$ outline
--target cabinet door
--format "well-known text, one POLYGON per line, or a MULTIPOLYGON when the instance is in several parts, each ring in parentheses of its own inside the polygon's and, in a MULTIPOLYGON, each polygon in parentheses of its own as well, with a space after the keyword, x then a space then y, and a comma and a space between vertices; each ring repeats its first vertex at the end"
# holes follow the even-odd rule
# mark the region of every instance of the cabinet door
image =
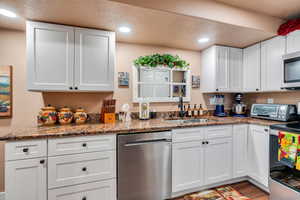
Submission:
POLYGON ((280 91, 281 89, 283 76, 282 57, 285 53, 286 40, 285 37, 284 37, 279 36, 272 39, 265 41, 261 43, 261 81, 262 91, 280 91))
POLYGON ((218 91, 228 91, 229 87, 229 69, 228 64, 229 52, 229 48, 227 47, 217 46, 217 50, 216 67, 216 84, 218 91))
POLYGON ((287 47, 287 53, 293 53, 299 51, 300 51, 300 45, 299 47, 300 39, 300 32, 299 30, 297 31, 292 32, 287 35, 287 43, 286 41, 287 47))
POLYGON ((248 173, 250 177, 262 185, 266 187, 268 187, 269 168, 269 132, 268 127, 263 126, 251 125, 249 126, 248 141, 248 173))
POLYGON ((47 200, 47 183, 46 174, 47 170, 46 167, 46 163, 41 164, 40 161, 43 159, 27 159, 29 160, 9 161, 5 163, 5 178, 6 200, 22 200, 26 199, 35 200, 47 200))
POLYGON ((34 22, 27 22, 27 33, 26 37, 27 43, 27 81, 29 90, 52 91, 64 91, 69 90, 73 85, 74 49, 74 28, 66 26, 34 22))
POLYGON ((216 46, 213 46, 201 52, 201 71, 200 88, 202 92, 215 92, 217 88, 216 87, 216 46))
POLYGON ((114 78, 115 54, 115 33, 111 32, 95 30, 87 29, 76 28, 75 31, 75 89, 82 91, 113 91, 114 87, 114 78))
POLYGON ((202 142, 199 140, 195 140, 195 141, 179 143, 172 144, 172 193, 177 192, 189 189, 196 188, 203 185, 203 153, 202 142))
POLYGON ((244 49, 243 56, 243 89, 246 93, 247 92, 259 91, 261 86, 260 87, 260 82, 261 78, 260 77, 261 74, 260 69, 260 44, 255 44, 257 45, 254 45, 244 49))
POLYGON ((232 92, 238 92, 242 91, 243 79, 243 50, 238 48, 229 48, 229 90, 232 92))
POLYGON ((233 128, 233 178, 235 178, 242 177, 247 175, 247 153, 248 133, 248 125, 234 125, 233 128))
POLYGON ((208 144, 204 146, 204 175, 205 185, 210 184, 216 183, 231 179, 232 177, 232 139, 230 138, 222 138, 220 139, 214 139, 208 140, 208 144))

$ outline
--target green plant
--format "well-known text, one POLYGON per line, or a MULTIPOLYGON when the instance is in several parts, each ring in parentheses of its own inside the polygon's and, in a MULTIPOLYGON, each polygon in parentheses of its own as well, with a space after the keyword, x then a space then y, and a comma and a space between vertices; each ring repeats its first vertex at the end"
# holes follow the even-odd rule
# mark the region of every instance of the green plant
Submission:
POLYGON ((178 68, 185 68, 189 66, 189 62, 188 64, 185 60, 180 59, 180 58, 178 55, 174 56, 170 54, 162 54, 164 55, 158 54, 154 54, 152 55, 142 56, 134 60, 134 65, 139 67, 142 66, 156 67, 159 66, 167 66, 171 68, 177 67, 178 68))

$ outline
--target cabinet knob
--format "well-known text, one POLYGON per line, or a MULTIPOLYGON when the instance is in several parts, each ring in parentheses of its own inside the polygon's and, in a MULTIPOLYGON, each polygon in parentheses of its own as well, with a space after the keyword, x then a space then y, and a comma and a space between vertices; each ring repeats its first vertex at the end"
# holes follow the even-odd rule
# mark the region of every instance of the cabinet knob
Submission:
POLYGON ((87 169, 88 168, 84 167, 83 166, 82 171, 87 171, 87 169))
POLYGON ((87 145, 88 144, 84 143, 83 142, 82 147, 87 147, 87 145))
POLYGON ((209 144, 208 140, 207 142, 206 140, 206 144, 209 144))
POLYGON ((26 153, 30 150, 27 148, 23 148, 23 152, 26 153))
POLYGON ((203 140, 202 144, 204 145, 205 143, 203 140))
POLYGON ((73 90, 73 87, 69 87, 70 90, 73 90))
POLYGON ((216 89, 216 91, 219 91, 219 89, 216 89))
POLYGON ((40 160, 40 164, 45 164, 45 160, 40 160))
POLYGON ((83 197, 82 200, 87 200, 87 198, 85 197, 83 197))
POLYGON ((265 132, 268 132, 268 129, 264 129, 265 132))
POLYGON ((257 91, 259 91, 258 87, 256 90, 257 91))
POLYGON ((73 88, 76 90, 78 90, 78 87, 73 88))

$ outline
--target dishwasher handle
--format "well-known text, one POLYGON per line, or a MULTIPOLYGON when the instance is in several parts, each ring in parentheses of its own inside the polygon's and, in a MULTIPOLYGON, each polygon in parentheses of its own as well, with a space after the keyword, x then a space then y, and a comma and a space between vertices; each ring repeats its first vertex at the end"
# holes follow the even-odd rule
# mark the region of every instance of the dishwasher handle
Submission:
POLYGON ((163 142, 172 142, 172 140, 170 139, 154 139, 150 140, 141 140, 125 143, 127 144, 124 144, 125 147, 136 146, 138 146, 146 144, 160 143, 163 142))

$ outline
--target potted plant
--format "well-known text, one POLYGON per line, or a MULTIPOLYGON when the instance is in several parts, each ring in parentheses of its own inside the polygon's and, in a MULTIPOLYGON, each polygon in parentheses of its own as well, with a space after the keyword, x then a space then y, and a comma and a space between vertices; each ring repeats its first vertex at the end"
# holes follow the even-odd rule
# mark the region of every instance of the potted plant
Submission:
POLYGON ((180 58, 178 55, 174 56, 170 54, 154 54, 152 55, 142 56, 134 60, 134 65, 137 67, 155 67, 162 66, 172 68, 177 68, 184 69, 188 67, 190 65, 184 60, 180 59, 180 58))

